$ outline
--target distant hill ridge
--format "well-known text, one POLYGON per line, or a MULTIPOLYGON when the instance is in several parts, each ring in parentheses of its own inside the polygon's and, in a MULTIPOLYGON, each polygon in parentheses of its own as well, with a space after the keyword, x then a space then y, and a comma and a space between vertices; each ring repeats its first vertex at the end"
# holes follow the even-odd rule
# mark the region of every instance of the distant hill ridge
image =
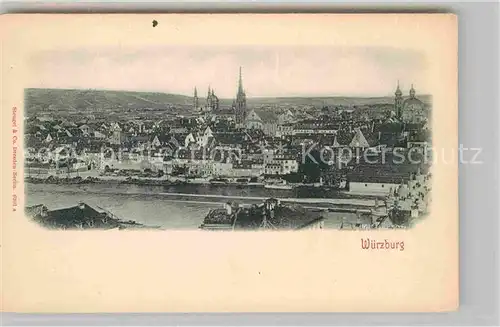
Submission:
MULTIPOLYGON (((166 109, 170 106, 180 106, 190 110, 193 103, 193 96, 155 92, 146 92, 81 89, 47 89, 29 88, 24 90, 27 113, 42 110, 80 110, 117 108, 138 109, 148 108, 155 109, 166 109)), ((316 97, 265 97, 247 98, 248 106, 261 106, 284 105, 296 106, 309 105, 320 107, 327 105, 332 106, 353 106, 383 104, 394 104, 394 97, 341 97, 337 96, 327 97, 316 97)), ((416 95, 419 99, 426 103, 431 103, 431 95, 416 95)), ((220 99, 221 106, 230 106, 233 99, 220 99)), ((200 98, 202 104, 205 98, 200 98)))

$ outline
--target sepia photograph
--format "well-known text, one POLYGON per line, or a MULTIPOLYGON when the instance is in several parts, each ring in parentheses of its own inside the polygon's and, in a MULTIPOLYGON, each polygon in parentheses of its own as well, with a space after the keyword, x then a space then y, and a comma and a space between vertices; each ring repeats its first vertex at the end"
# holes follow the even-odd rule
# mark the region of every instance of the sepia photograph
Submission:
POLYGON ((25 89, 25 169, 26 211, 29 217, 47 228, 64 229, 105 228, 145 228, 223 230, 378 229, 409 228, 426 218, 431 197, 431 142, 432 92, 426 84, 427 59, 424 54, 406 49, 383 47, 280 46, 204 47, 167 46, 136 49, 112 48, 88 48, 69 51, 51 51, 34 55, 30 62, 37 74, 36 83, 25 89))

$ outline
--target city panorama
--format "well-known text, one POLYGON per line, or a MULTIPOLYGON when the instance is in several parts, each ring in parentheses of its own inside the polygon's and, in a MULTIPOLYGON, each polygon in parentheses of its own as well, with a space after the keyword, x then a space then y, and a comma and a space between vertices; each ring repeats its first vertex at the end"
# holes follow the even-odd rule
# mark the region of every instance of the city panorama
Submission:
POLYGON ((48 228, 57 229, 137 229, 264 230, 338 229, 346 230, 410 228, 427 216, 431 200, 431 94, 419 93, 417 84, 410 80, 393 79, 390 89, 377 96, 306 95, 250 96, 256 93, 247 88, 246 81, 256 70, 243 65, 233 68, 231 76, 213 80, 204 85, 192 80, 191 94, 170 92, 128 91, 94 88, 31 88, 25 90, 25 165, 26 211, 28 218, 48 228), (220 95, 217 86, 220 81, 232 80, 234 96, 220 95))

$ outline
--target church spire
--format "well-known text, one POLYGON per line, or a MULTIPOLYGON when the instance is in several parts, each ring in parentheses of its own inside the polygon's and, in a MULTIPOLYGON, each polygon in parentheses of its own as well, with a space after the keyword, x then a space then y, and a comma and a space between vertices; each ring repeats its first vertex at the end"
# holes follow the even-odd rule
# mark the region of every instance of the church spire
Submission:
POLYGON ((399 81, 398 79, 397 88, 395 94, 395 100, 394 107, 396 115, 397 118, 400 119, 402 118, 402 111, 403 101, 402 94, 399 83, 399 81))
POLYGON ((411 88, 409 93, 411 98, 414 98, 415 96, 415 88, 414 90, 413 84, 411 84, 411 88))
POLYGON ((400 86, 399 79, 397 82, 397 88, 395 94, 397 96, 401 96, 402 94, 402 90, 401 92, 400 86))
POLYGON ((211 88, 209 84, 208 89, 206 101, 207 103, 207 107, 210 108, 212 107, 212 101, 211 88))
POLYGON ((235 104, 235 108, 236 120, 237 124, 242 124, 245 118, 247 113, 246 110, 246 96, 243 88, 242 75, 242 68, 240 65, 239 71, 238 90, 236 95, 235 104))
POLYGON ((242 73, 242 68, 240 65, 239 70, 239 78, 238 89, 238 93, 242 93, 244 92, 243 90, 242 73))
POLYGON ((199 103, 197 91, 197 89, 195 86, 194 90, 193 105, 195 110, 198 109, 199 103))

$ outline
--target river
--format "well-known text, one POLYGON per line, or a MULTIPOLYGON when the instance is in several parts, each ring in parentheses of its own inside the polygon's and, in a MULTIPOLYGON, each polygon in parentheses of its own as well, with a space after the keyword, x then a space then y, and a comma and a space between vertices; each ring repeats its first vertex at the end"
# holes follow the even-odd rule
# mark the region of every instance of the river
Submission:
MULTIPOLYGON (((168 229, 197 229, 210 209, 220 207, 229 200, 222 197, 218 198, 209 196, 202 190, 191 195, 180 195, 182 190, 173 190, 169 187, 119 184, 76 184, 72 185, 52 184, 37 184, 25 183, 26 194, 25 201, 26 206, 45 204, 50 210, 73 206, 80 202, 84 202, 93 207, 100 207, 110 211, 121 219, 132 220, 151 226, 158 226, 168 229)), ((355 219, 355 215, 347 213, 328 213, 325 220, 325 228, 338 228, 343 216, 349 220, 355 219)), ((261 201, 256 198, 249 198, 237 202, 250 203, 257 203, 261 201)), ((234 195, 241 196, 249 196, 246 190, 242 189, 234 195)))

